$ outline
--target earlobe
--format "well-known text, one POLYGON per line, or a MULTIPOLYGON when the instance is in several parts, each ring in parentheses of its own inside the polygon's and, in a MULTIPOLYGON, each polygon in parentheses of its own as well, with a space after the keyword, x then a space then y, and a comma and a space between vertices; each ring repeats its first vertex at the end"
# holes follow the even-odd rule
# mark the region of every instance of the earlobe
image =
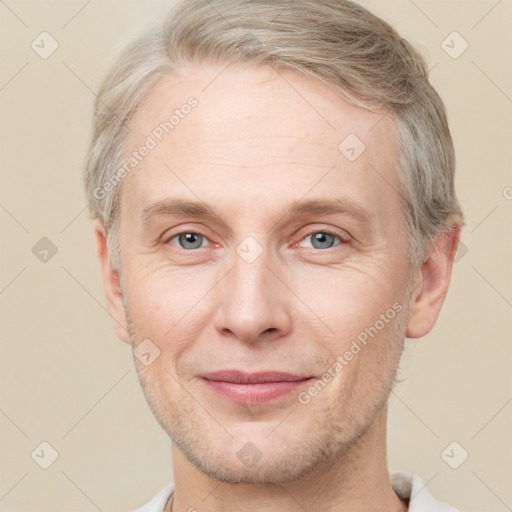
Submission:
POLYGON ((431 331, 436 322, 448 290, 455 256, 459 242, 461 229, 459 224, 455 224, 450 231, 441 234, 432 241, 427 251, 427 257, 417 272, 414 287, 411 291, 411 300, 409 310, 409 317, 406 332, 406 338, 419 338, 431 331))
POLYGON ((103 286, 106 298, 107 306, 108 311, 112 319, 117 336, 126 343, 130 343, 130 337, 128 332, 125 309, 123 303, 119 281, 118 273, 112 267, 109 260, 104 227, 100 219, 94 219, 93 225, 97 257, 100 268, 103 286))

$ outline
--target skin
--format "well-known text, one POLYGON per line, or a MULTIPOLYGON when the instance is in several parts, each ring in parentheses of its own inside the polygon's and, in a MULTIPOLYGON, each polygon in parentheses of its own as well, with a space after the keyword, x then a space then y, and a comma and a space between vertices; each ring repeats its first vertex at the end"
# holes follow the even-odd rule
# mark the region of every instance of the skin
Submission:
POLYGON ((148 366, 133 357, 143 390, 157 420, 171 437, 175 485, 173 512, 192 510, 229 511, 305 510, 326 511, 407 511, 407 505, 396 496, 389 482, 386 455, 387 404, 405 339, 425 336, 434 326, 448 288, 460 230, 457 219, 449 219, 452 233, 438 237, 427 249, 422 267, 409 268, 405 223, 398 188, 393 118, 350 105, 328 86, 293 71, 255 65, 242 68, 193 64, 174 77, 161 78, 131 119, 127 148, 137 149, 158 124, 193 95, 199 105, 123 179, 121 193, 121 267, 119 275, 109 264, 102 221, 94 220, 97 251, 108 306, 118 337, 135 348, 146 338, 157 346, 161 354, 148 366), (213 392, 201 377, 205 372, 224 369, 285 371, 313 378, 297 390, 262 404, 237 404, 213 392), (396 303, 402 308, 307 405, 299 402, 298 391, 307 391, 348 348, 356 337, 396 303), (366 223, 346 213, 287 215, 296 200, 349 198, 370 214, 366 223), (205 202, 216 210, 216 217, 156 215, 144 225, 141 214, 150 204, 168 198, 205 202), (349 161, 337 148, 348 134, 356 134, 367 148, 355 161, 349 161), (262 248, 259 257, 249 264, 236 249, 250 235, 262 248), (262 457, 249 468, 236 454, 248 442, 262 457), (335 232, 315 245, 312 233, 335 232), (198 233, 203 236, 188 242, 179 233, 198 233))

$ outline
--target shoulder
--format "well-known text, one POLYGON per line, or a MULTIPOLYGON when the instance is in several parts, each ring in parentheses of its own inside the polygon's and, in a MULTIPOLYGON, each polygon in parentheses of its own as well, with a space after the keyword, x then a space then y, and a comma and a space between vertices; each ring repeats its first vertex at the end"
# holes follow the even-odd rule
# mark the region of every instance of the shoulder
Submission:
POLYGON ((433 497, 425 483, 419 476, 409 472, 403 471, 390 472, 390 481, 394 491, 398 495, 409 502, 409 512, 460 512, 459 510, 443 502, 438 501, 433 497))
POLYGON ((163 488, 154 495, 152 499, 140 507, 133 512, 162 512, 164 508, 167 501, 174 489, 174 483, 170 483, 163 488))

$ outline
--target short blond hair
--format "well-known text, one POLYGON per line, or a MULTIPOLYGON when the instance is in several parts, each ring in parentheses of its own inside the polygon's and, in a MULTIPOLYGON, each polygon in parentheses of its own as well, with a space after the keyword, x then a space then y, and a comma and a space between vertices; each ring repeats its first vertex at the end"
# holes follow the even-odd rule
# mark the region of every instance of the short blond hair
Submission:
POLYGON ((455 216, 459 225, 463 225, 463 215, 454 190, 455 154, 443 102, 428 80, 428 67, 422 56, 387 23, 356 3, 344 0, 200 0, 181 0, 166 19, 130 43, 116 59, 101 86, 95 106, 92 137, 84 173, 85 187, 91 218, 100 218, 105 228, 110 262, 115 270, 121 271, 121 259, 119 237, 119 200, 122 183, 107 194, 97 194, 122 164, 127 124, 154 84, 163 76, 179 72, 180 68, 190 63, 249 64, 267 64, 285 67, 315 78, 334 88, 350 103, 369 109, 385 108, 396 123, 399 185, 406 221, 410 263, 414 267, 422 264, 426 244, 449 227, 447 217, 455 216))

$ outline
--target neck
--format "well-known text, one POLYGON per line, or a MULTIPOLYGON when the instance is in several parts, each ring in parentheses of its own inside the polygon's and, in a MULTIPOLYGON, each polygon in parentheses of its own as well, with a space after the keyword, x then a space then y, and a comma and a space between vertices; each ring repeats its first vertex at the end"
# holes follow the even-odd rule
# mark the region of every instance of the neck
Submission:
POLYGON ((223 483, 210 478, 199 471, 186 459, 181 451, 173 444, 172 449, 175 480, 175 488, 173 497, 165 511, 170 512, 172 503, 172 512, 183 512, 196 510, 207 510, 211 512, 223 511, 227 512, 240 510, 240 504, 243 503, 243 510, 249 512, 257 511, 262 512, 269 511, 294 512, 299 508, 321 512, 358 512, 362 510, 369 512, 375 511, 406 512, 409 508, 395 493, 391 487, 387 465, 386 448, 386 428, 387 406, 383 406, 375 420, 362 437, 334 461, 327 461, 323 467, 299 481, 293 481, 283 485, 263 486, 223 483))

